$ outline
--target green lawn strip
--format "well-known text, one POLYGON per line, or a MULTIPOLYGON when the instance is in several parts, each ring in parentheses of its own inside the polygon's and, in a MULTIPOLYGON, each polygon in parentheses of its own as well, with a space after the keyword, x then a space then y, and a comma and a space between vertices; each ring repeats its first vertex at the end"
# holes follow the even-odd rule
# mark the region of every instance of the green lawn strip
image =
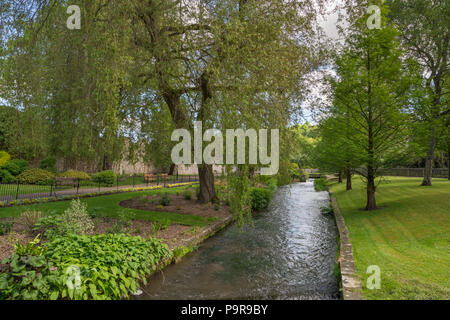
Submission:
MULTIPOLYGON (((134 198, 140 196, 167 192, 168 193, 175 193, 183 189, 184 187, 175 188, 123 193, 81 199, 81 201, 86 203, 89 209, 95 208, 99 212, 109 217, 113 218, 118 217, 119 214, 125 210, 132 215, 134 219, 162 222, 169 220, 171 224, 180 224, 190 226, 205 226, 210 222, 203 217, 185 214, 164 212, 159 212, 126 208, 119 205, 121 201, 134 198)), ((24 206, 17 206, 4 208, 0 208, 0 218, 19 216, 23 212, 27 210, 35 210, 40 211, 44 214, 53 213, 63 213, 65 209, 69 207, 70 201, 60 201, 54 202, 36 204, 24 206)))
POLYGON ((365 206, 365 190, 364 185, 358 177, 353 180, 353 191, 345 192, 345 182, 341 184, 334 183, 331 187, 349 229, 351 241, 353 245, 356 269, 363 282, 363 295, 369 299, 450 299, 450 231, 450 181, 443 179, 433 179, 433 187, 420 187, 421 178, 410 178, 388 177, 386 183, 380 184, 377 190, 377 204, 383 209, 369 212, 359 210, 365 206), (369 265, 378 265, 381 270, 382 281, 380 290, 368 290, 365 285, 368 275, 366 270, 369 265))

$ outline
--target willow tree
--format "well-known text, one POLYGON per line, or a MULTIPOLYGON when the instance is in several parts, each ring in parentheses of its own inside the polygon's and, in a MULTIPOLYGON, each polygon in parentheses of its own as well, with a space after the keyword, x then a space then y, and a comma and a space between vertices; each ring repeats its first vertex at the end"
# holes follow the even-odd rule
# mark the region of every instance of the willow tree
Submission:
POLYGON ((24 106, 25 110, 33 107, 39 118, 46 122, 47 126, 40 126, 39 130, 45 135, 48 146, 47 153, 64 158, 66 167, 74 167, 80 161, 95 164, 89 169, 94 170, 99 167, 108 168, 121 154, 121 140, 119 136, 119 125, 121 121, 118 111, 121 103, 121 92, 127 85, 127 47, 128 43, 125 18, 121 14, 121 4, 98 0, 94 1, 79 1, 78 5, 82 8, 81 27, 78 31, 67 28, 67 5, 55 0, 33 0, 20 6, 10 0, 11 7, 20 12, 26 17, 19 30, 11 34, 8 40, 8 54, 5 59, 11 68, 6 72, 7 91, 16 93, 17 99, 7 99, 17 107, 24 106))
MULTIPOLYGON (((201 121, 204 127, 221 129, 234 128, 286 127, 293 94, 300 78, 312 69, 315 61, 311 56, 311 38, 315 34, 311 25, 315 16, 312 2, 282 1, 173 1, 145 1, 133 0, 132 4, 134 11, 132 15, 137 56, 141 58, 141 77, 156 89, 167 105, 176 128, 184 128, 193 131, 193 121, 201 121)), ((211 164, 198 164, 200 179, 200 201, 207 202, 215 199, 214 178, 211 164)))
POLYGON ((376 179, 380 174, 378 170, 390 153, 404 138, 403 132, 405 116, 403 108, 407 105, 408 93, 411 83, 408 70, 402 63, 398 40, 398 31, 385 19, 386 7, 382 7, 382 23, 380 29, 369 29, 366 24, 368 14, 356 19, 350 26, 343 52, 336 61, 338 80, 334 87, 334 112, 342 115, 349 114, 349 124, 355 133, 348 137, 347 141, 359 154, 363 167, 359 172, 365 177, 367 185, 367 193, 366 210, 373 210, 377 208, 375 196, 376 186, 376 179))

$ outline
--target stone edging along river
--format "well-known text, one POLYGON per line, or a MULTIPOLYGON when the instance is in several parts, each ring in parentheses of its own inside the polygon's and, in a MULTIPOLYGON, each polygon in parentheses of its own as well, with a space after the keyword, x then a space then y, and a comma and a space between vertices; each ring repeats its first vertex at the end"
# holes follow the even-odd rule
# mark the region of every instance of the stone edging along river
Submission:
POLYGON ((339 284, 334 271, 337 251, 337 228, 332 215, 321 213, 320 208, 329 206, 330 201, 328 192, 315 192, 312 181, 279 187, 268 209, 253 215, 253 226, 247 225, 241 229, 235 224, 223 229, 231 220, 218 221, 191 239, 193 243, 199 242, 208 237, 196 251, 189 253, 179 263, 166 266, 162 272, 155 273, 149 280, 149 284, 143 289, 144 293, 135 299, 340 299, 339 284), (209 236, 217 232, 213 238, 209 236))

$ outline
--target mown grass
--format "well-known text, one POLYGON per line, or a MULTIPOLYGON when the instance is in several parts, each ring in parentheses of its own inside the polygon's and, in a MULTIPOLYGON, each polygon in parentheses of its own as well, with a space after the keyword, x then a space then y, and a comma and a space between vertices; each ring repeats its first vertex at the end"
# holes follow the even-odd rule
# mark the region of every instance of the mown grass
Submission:
MULTIPOLYGON (((123 193, 81 199, 81 201, 87 204, 88 209, 93 209, 104 216, 114 218, 118 218, 120 213, 126 210, 127 214, 130 214, 134 219, 138 219, 159 222, 163 222, 168 221, 172 224, 180 224, 190 226, 205 226, 210 222, 203 217, 185 214, 164 212, 158 212, 125 208, 118 205, 121 201, 145 195, 161 193, 175 193, 184 189, 182 186, 181 188, 175 188, 159 190, 141 191, 137 192, 123 193)), ((69 207, 71 201, 60 201, 58 202, 43 203, 23 206, 17 206, 4 208, 0 208, 0 218, 19 216, 23 212, 27 210, 34 210, 41 211, 44 215, 52 212, 57 213, 63 213, 65 209, 69 207)))
POLYGON ((377 204, 381 209, 369 212, 360 210, 365 206, 366 191, 362 182, 357 176, 353 182, 353 191, 345 191, 345 182, 340 184, 332 183, 331 189, 335 195, 349 231, 354 250, 355 265, 363 284, 363 296, 368 299, 450 299, 450 181, 443 179, 433 179, 433 187, 420 187, 420 178, 410 178, 388 177, 386 181, 378 186, 376 196, 377 204), (366 286, 367 279, 370 275, 365 273, 369 265, 378 265, 381 270, 381 289, 369 290, 366 286))

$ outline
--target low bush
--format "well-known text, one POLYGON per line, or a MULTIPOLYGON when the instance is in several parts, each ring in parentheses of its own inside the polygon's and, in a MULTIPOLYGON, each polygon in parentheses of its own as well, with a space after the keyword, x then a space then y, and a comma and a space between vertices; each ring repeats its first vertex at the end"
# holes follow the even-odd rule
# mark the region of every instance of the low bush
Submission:
POLYGON ((10 161, 11 157, 6 151, 0 151, 0 168, 1 168, 5 165, 10 161))
POLYGON ((18 159, 13 159, 5 164, 2 168, 4 170, 8 170, 11 175, 16 176, 20 174, 22 172, 28 167, 28 163, 26 160, 18 159))
POLYGON ((60 236, 66 234, 68 230, 67 226, 64 222, 62 215, 51 214, 40 218, 38 222, 34 225, 33 230, 36 233, 41 234, 47 239, 51 239, 56 236, 60 236))
POLYGON ((71 201, 70 207, 65 210, 63 217, 63 221, 66 223, 69 230, 77 234, 86 234, 91 233, 94 229, 94 225, 92 220, 87 210, 87 204, 83 203, 78 199, 71 201))
POLYGON ((100 183, 108 185, 114 185, 115 181, 116 183, 117 175, 111 170, 105 170, 107 171, 102 171, 97 173, 94 175, 92 180, 97 183, 100 183))
POLYGON ((16 178, 7 170, 3 169, 0 169, 0 182, 5 183, 12 183, 16 182, 16 178))
POLYGON ((7 234, 10 232, 14 223, 11 221, 7 221, 5 222, 0 222, 0 236, 7 234))
POLYGON ((314 185, 315 191, 327 191, 328 189, 327 183, 325 179, 324 178, 314 179, 314 185))
POLYGON ((272 195, 272 191, 266 188, 251 188, 250 191, 250 195, 252 211, 259 211, 265 209, 269 206, 272 195))
POLYGON ((167 206, 170 205, 171 200, 168 194, 166 193, 165 193, 161 195, 159 199, 159 204, 163 206, 167 206))
POLYGON ((43 185, 52 183, 54 178, 54 174, 52 172, 45 170, 41 169, 31 168, 32 169, 27 169, 17 176, 17 179, 20 183, 25 184, 39 184, 43 185))
POLYGON ((138 289, 140 282, 146 283, 146 277, 157 268, 158 264, 163 260, 172 258, 172 253, 166 245, 155 239, 146 239, 119 234, 105 234, 92 236, 71 234, 66 236, 59 236, 46 243, 42 255, 31 255, 21 256, 16 253, 1 262, 6 265, 7 270, 0 275, 0 299, 73 299, 77 300, 100 299, 116 299, 127 298, 138 289))
POLYGON ((74 178, 82 180, 89 180, 91 179, 90 175, 85 172, 81 171, 72 170, 68 170, 63 173, 59 174, 59 177, 72 178, 74 178))
POLYGON ((186 200, 191 200, 192 198, 192 193, 193 193, 191 189, 189 188, 188 188, 183 191, 183 195, 186 200))
POLYGON ((56 172, 56 158, 52 157, 50 157, 43 159, 40 163, 39 168, 45 170, 53 172, 56 172))

